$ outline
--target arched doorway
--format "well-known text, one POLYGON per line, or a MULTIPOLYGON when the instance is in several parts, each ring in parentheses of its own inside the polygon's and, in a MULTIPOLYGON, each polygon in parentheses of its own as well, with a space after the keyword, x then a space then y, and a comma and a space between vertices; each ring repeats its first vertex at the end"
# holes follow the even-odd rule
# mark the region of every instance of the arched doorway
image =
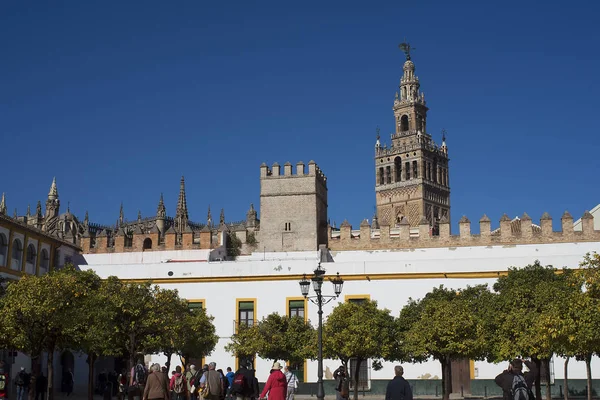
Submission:
POLYGON ((152 247, 152 240, 150 238, 146 238, 143 243, 143 250, 151 249, 152 247))

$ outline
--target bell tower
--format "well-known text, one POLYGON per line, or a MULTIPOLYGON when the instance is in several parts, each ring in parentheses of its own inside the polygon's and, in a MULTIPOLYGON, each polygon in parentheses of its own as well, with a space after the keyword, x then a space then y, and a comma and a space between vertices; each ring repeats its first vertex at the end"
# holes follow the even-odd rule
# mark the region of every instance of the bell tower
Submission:
POLYGON ((448 154, 445 138, 445 132, 442 133, 442 144, 438 147, 427 130, 427 109, 424 93, 420 91, 420 80, 415 74, 415 65, 410 56, 411 46, 403 42, 400 46, 406 56, 399 88, 394 100, 393 109, 395 124, 395 132, 391 134, 391 142, 389 147, 381 144, 378 131, 375 148, 376 196, 376 205, 379 224, 394 226, 400 224, 405 217, 411 227, 417 227, 423 218, 427 219, 433 233, 436 233, 439 220, 444 217, 450 218, 450 190, 449 183, 448 154))

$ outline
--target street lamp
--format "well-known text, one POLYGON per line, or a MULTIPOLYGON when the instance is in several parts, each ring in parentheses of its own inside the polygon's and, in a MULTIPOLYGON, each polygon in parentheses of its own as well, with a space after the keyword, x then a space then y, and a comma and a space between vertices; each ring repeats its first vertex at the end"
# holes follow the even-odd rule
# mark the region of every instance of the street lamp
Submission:
POLYGON ((322 287, 324 279, 325 270, 321 266, 320 261, 312 276, 308 281, 306 274, 299 283, 302 295, 318 306, 318 367, 317 400, 324 400, 325 394, 323 384, 323 357, 322 344, 323 340, 322 335, 323 315, 322 306, 328 303, 332 300, 338 298, 342 291, 343 285, 343 280, 338 273, 333 279, 328 279, 334 284, 334 291, 335 295, 322 295, 322 287), (309 296, 311 281, 315 295, 309 296))

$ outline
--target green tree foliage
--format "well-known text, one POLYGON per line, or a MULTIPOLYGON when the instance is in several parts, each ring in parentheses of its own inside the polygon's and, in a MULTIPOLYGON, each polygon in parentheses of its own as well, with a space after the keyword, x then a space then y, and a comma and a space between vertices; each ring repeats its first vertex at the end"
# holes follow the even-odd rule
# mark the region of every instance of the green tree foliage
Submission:
POLYGON ((230 259, 234 259, 241 254, 241 249, 242 245, 241 241, 237 236, 235 232, 230 232, 227 237, 226 243, 226 247, 227 255, 230 259))
POLYGON ((447 289, 442 286, 435 288, 420 301, 410 300, 408 305, 403 309, 397 322, 401 324, 399 336, 402 340, 401 349, 397 357, 409 361, 421 361, 427 358, 431 357, 440 362, 442 369, 443 391, 446 400, 452 391, 451 361, 464 358, 483 359, 487 354, 487 344, 486 340, 488 325, 484 317, 491 301, 492 295, 484 284, 462 290, 447 289))
POLYGON ((48 400, 54 400, 54 371, 53 367, 54 353, 57 349, 67 349, 73 347, 81 337, 81 332, 86 328, 84 319, 80 318, 87 301, 100 287, 100 279, 91 271, 78 271, 70 265, 42 276, 25 275, 17 282, 9 285, 6 295, 2 300, 2 313, 0 313, 0 323, 12 347, 27 354, 34 359, 40 357, 43 351, 48 353, 48 400))
POLYGON ((352 302, 342 303, 335 307, 327 319, 323 327, 323 353, 326 358, 339 359, 345 366, 351 358, 355 360, 353 381, 354 385, 354 399, 358 400, 358 393, 359 373, 361 364, 371 358, 388 360, 392 360, 396 354, 394 348, 395 342, 396 324, 388 309, 377 309, 377 301, 366 300, 360 303, 352 302))
POLYGON ((219 339, 216 333, 216 329, 212 322, 215 318, 207 315, 204 309, 196 308, 198 309, 188 309, 179 321, 175 325, 176 329, 173 338, 173 346, 175 353, 179 355, 184 368, 186 368, 188 360, 195 358, 201 358, 211 354, 215 347, 219 339))
MULTIPOLYGON (((543 266, 537 261, 521 269, 511 268, 506 276, 500 277, 494 285, 494 289, 497 293, 495 309, 503 311, 494 313, 493 329, 495 334, 489 338, 493 354, 489 357, 494 361, 509 360, 516 357, 530 357, 537 367, 539 374, 543 365, 546 372, 543 378, 547 383, 546 398, 550 400, 550 387, 549 362, 553 354, 562 350, 560 342, 554 338, 549 332, 558 331, 562 328, 554 316, 561 313, 561 308, 557 306, 557 302, 569 297, 577 288, 570 285, 568 270, 561 273, 551 266, 543 266)), ((541 398, 540 375, 536 380, 536 398, 541 398)))
POLYGON ((265 359, 299 362, 316 357, 315 343, 316 333, 314 328, 302 318, 281 316, 277 313, 272 313, 251 327, 240 326, 237 333, 232 336, 231 343, 226 346, 226 350, 240 357, 255 359, 256 355, 265 359))

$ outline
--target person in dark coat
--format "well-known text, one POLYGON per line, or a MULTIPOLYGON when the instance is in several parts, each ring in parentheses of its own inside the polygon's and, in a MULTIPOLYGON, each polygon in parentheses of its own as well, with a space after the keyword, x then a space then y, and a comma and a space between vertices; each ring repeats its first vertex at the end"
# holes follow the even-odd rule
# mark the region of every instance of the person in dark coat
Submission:
POLYGON ((532 362, 527 360, 515 359, 509 363, 509 367, 495 378, 495 383, 503 389, 503 400, 510 400, 512 396, 511 395, 513 383, 515 376, 521 376, 525 381, 527 388, 531 390, 534 382, 537 371, 536 365, 532 362), (523 373, 522 371, 524 363, 530 371, 523 373))
POLYGON ((407 380, 403 378, 403 367, 399 365, 394 367, 395 377, 388 383, 386 391, 385 400, 413 400, 412 390, 407 380))

